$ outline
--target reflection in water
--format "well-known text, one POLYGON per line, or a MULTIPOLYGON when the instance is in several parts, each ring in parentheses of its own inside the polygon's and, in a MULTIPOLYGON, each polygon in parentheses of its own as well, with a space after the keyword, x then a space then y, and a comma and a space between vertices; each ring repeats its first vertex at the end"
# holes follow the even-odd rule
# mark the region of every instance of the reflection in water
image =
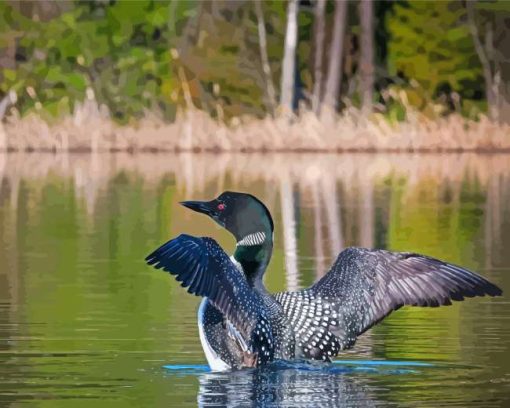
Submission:
MULTIPOLYGON (((78 199, 84 201, 88 214, 93 214, 96 209, 98 197, 111 186, 111 181, 122 174, 142 177, 145 189, 152 189, 169 177, 176 186, 179 197, 205 197, 214 195, 226 188, 236 188, 256 192, 265 202, 275 202, 274 192, 280 190, 281 209, 271 208, 272 212, 281 212, 286 262, 289 284, 293 284, 298 268, 296 258, 300 221, 294 211, 313 206, 313 218, 318 258, 326 238, 329 257, 336 255, 345 245, 380 246, 386 242, 378 242, 375 230, 377 222, 387 223, 391 214, 376 214, 375 207, 382 204, 381 199, 398 199, 401 206, 411 202, 423 205, 449 205, 455 207, 464 199, 462 190, 470 189, 472 193, 482 194, 486 205, 481 208, 481 215, 491 218, 485 225, 487 234, 492 234, 484 243, 498 242, 501 237, 502 214, 507 209, 502 205, 509 196, 509 169, 506 156, 480 156, 465 154, 456 156, 368 155, 244 155, 196 156, 185 154, 175 156, 157 155, 67 155, 13 154, 1 156, 0 177, 1 181, 0 200, 9 202, 12 209, 18 208, 21 184, 31 185, 31 195, 41 193, 45 181, 59 177, 68 180, 78 199), (302 197, 303 204, 295 203, 296 197, 302 197), (392 197, 380 197, 389 193, 392 197)), ((384 211, 393 210, 393 200, 378 209, 384 211)))
POLYGON ((321 207, 321 203, 318 188, 316 184, 311 186, 311 191, 313 199, 313 207, 314 229, 315 233, 314 240, 314 245, 316 264, 315 269, 318 277, 322 277, 326 272, 324 260, 323 235, 323 227, 321 207))
POLYGON ((287 277, 286 284, 287 289, 293 291, 298 290, 297 246, 296 241, 295 211, 294 196, 289 180, 282 180, 280 188, 281 196, 281 207, 283 230, 286 275, 287 277))
POLYGON ((341 248, 354 245, 424 252, 477 270, 508 292, 510 284, 510 166, 507 156, 447 155, 186 155, 84 155, 12 154, 0 156, 0 405, 29 401, 38 406, 54 406, 55 400, 93 398, 98 406, 121 400, 124 406, 196 406, 197 397, 203 405, 248 399, 256 404, 294 406, 309 400, 314 406, 410 404, 416 406, 436 406, 435 401, 448 401, 461 406, 507 406, 510 393, 510 318, 507 298, 472 300, 446 309, 402 309, 360 338, 354 349, 344 353, 343 358, 423 360, 462 364, 462 368, 424 371, 399 375, 376 372, 319 372, 288 369, 242 373, 166 377, 160 374, 162 364, 204 364, 196 326, 197 298, 188 295, 171 279, 144 266, 143 257, 158 244, 181 233, 212 236, 231 253, 233 246, 232 237, 209 220, 179 207, 178 200, 210 198, 227 189, 252 192, 266 203, 275 219, 275 249, 265 282, 272 292, 308 286, 325 273, 341 248))
POLYGON ((275 407, 349 407, 356 406, 371 407, 376 405, 363 380, 358 378, 351 378, 348 373, 352 370, 335 368, 328 370, 312 370, 306 369, 270 368, 255 370, 245 370, 228 373, 209 373, 199 376, 198 407, 245 407, 250 406, 275 407))
POLYGON ((341 201, 339 201, 336 189, 336 182, 334 178, 330 177, 321 177, 322 193, 326 209, 328 230, 329 235, 330 251, 331 255, 339 253, 344 246, 342 235, 342 227, 339 215, 341 212, 341 201))

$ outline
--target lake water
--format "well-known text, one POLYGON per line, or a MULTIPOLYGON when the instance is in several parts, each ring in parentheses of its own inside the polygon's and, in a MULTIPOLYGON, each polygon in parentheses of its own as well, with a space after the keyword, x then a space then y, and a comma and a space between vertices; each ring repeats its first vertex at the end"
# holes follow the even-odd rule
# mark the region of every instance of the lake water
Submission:
POLYGON ((235 406, 392 406, 435 407, 448 404, 460 406, 510 407, 510 275, 510 156, 500 155, 203 155, 95 155, 9 154, 0 157, 0 406, 74 407, 235 406), (469 267, 502 287, 506 294, 498 299, 479 298, 442 308, 403 308, 361 337, 355 347, 328 368, 283 366, 230 373, 208 373, 198 336, 196 311, 199 299, 187 294, 169 275, 146 266, 143 259, 154 247, 183 232, 214 237, 230 253, 235 246, 232 238, 207 218, 179 206, 178 202, 185 199, 209 199, 228 189, 251 192, 266 202, 275 220, 275 252, 265 280, 271 291, 305 288, 325 273, 339 250, 352 245, 421 252, 469 267))

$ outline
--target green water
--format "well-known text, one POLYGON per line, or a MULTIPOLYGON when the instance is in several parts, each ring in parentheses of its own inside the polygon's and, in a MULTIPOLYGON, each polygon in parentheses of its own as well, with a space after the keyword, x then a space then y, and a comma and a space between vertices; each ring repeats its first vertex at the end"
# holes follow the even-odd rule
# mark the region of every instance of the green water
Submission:
POLYGON ((505 295, 510 292, 510 156, 310 155, 95 155, 9 154, 0 157, 0 406, 80 407, 145 406, 407 406, 510 406, 510 303, 505 295), (199 299, 188 295, 171 277, 144 265, 143 259, 154 247, 183 232, 214 237, 230 253, 235 245, 233 239, 210 220, 178 205, 180 200, 212 198, 225 189, 249 191, 266 202, 275 219, 275 252, 265 280, 271 291, 306 287, 327 271, 340 248, 353 245, 415 251, 435 256, 474 269, 504 289, 504 297, 473 299, 441 309, 403 308, 360 338, 354 349, 339 357, 350 360, 364 360, 320 370, 280 367, 276 369, 217 374, 206 372, 196 324, 196 311, 199 299), (376 359, 396 363, 388 366, 365 364, 376 359))

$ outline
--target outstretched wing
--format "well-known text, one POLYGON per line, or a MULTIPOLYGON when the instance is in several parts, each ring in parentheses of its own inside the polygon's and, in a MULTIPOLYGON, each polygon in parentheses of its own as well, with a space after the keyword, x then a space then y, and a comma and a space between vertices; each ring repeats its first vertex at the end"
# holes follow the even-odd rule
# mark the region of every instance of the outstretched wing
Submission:
MULTIPOLYGON (((300 316, 307 305, 300 300, 304 297, 322 305, 322 317, 327 309, 329 320, 323 324, 334 336, 327 335, 331 339, 331 344, 327 350, 333 351, 339 349, 345 349, 353 346, 357 337, 395 310, 405 305, 432 307, 451 304, 452 300, 460 301, 467 297, 484 296, 498 296, 502 293, 501 289, 480 276, 463 268, 429 257, 413 253, 401 253, 382 250, 372 250, 361 248, 348 248, 340 254, 329 272, 310 288, 299 292, 278 294, 282 299, 289 298, 296 303, 294 307, 296 316, 300 316)), ((301 327, 305 324, 311 325, 313 321, 310 316, 310 321, 302 320, 301 327)), ((320 340, 325 343, 324 336, 320 340)), ((309 348, 311 344, 304 344, 309 348)))
POLYGON ((146 260, 149 265, 153 265, 157 269, 162 269, 175 276, 182 286, 187 288, 188 292, 200 296, 207 297, 212 303, 227 319, 242 336, 253 351, 258 353, 260 347, 264 352, 258 356, 262 360, 272 359, 272 348, 267 346, 272 343, 270 322, 266 315, 264 304, 259 294, 251 289, 244 275, 235 266, 227 255, 214 239, 204 237, 200 238, 183 234, 178 237, 167 242, 148 256, 146 260))
POLYGON ((461 301, 466 297, 485 296, 498 296, 502 293, 501 289, 480 276, 464 268, 433 258, 413 253, 401 253, 382 250, 372 250, 361 248, 348 248, 340 254, 329 272, 309 289, 313 294, 334 304, 340 320, 339 327, 341 333, 354 343, 356 337, 361 334, 395 310, 405 305, 436 307, 442 305, 450 305, 452 300, 461 301))

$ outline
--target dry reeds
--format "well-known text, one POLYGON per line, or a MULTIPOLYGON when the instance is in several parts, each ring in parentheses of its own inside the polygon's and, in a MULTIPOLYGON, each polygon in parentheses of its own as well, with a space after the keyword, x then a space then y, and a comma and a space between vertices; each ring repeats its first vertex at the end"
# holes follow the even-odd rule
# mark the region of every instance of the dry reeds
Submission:
POLYGON ((141 151, 161 152, 165 151, 262 152, 339 152, 350 151, 417 152, 510 151, 510 125, 495 123, 483 116, 476 121, 466 119, 456 114, 432 120, 417 112, 407 112, 407 121, 391 123, 382 115, 374 114, 368 119, 353 108, 345 109, 341 115, 318 117, 313 112, 304 112, 290 121, 286 118, 236 119, 227 125, 212 118, 204 112, 193 109, 179 113, 174 123, 167 123, 156 117, 147 117, 137 122, 136 126, 119 126, 93 106, 95 101, 89 101, 76 109, 74 114, 51 126, 38 116, 20 118, 14 114, 5 120, 0 150, 19 151, 141 151))

